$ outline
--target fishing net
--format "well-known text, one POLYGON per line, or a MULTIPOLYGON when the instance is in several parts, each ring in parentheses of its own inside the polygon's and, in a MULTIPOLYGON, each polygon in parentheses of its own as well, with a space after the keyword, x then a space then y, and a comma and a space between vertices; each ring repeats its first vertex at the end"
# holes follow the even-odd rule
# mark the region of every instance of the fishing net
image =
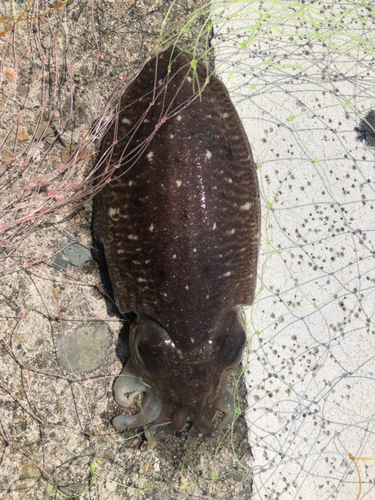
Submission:
POLYGON ((375 477, 374 408, 374 180, 374 8, 367 2, 292 2, 288 1, 211 3, 126 0, 53 2, 7 0, 1 4, 0 129, 0 317, 1 321, 0 358, 0 498, 99 498, 182 498, 341 499, 372 498, 375 477), (112 339, 122 332, 122 321, 107 314, 98 272, 90 256, 90 230, 92 182, 101 139, 118 115, 120 98, 149 56, 177 41, 195 58, 204 58, 226 84, 246 126, 258 168, 262 201, 262 238, 257 295, 249 314, 249 347, 242 371, 232 374, 232 385, 236 398, 236 420, 222 442, 202 441, 190 452, 180 437, 149 447, 134 430, 124 435, 114 432, 109 422, 119 411, 112 398, 111 387, 121 368, 122 351, 112 339), (78 375, 65 360, 69 351, 80 350, 74 338, 102 353, 94 363, 90 349, 78 375), (249 392, 245 400, 244 380, 249 392))

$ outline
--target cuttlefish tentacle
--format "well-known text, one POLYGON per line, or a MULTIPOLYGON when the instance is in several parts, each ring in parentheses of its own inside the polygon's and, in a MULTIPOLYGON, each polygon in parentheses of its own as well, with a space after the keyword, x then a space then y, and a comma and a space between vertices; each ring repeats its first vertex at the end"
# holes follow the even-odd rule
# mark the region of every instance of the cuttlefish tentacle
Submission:
POLYGON ((148 428, 145 432, 145 436, 149 442, 165 438, 173 432, 172 423, 173 405, 168 404, 164 401, 161 411, 157 419, 151 423, 148 428))
POLYGON ((130 407, 135 397, 141 392, 145 392, 147 387, 142 383, 140 377, 136 372, 131 358, 130 358, 115 382, 113 389, 115 399, 118 404, 123 407, 130 407), (126 395, 130 393, 129 397, 126 395))
MULTIPOLYGON (((234 398, 232 392, 226 387, 219 399, 216 402, 216 409, 223 413, 223 417, 219 425, 212 431, 204 432, 209 438, 216 438, 225 428, 229 424, 233 421, 234 413, 234 398)), ((188 433, 188 445, 190 449, 194 441, 198 435, 202 431, 195 426, 193 426, 188 433)), ((212 426, 214 425, 207 420, 212 426)))
POLYGON ((124 407, 130 407, 135 397, 142 392, 146 393, 141 409, 136 415, 120 415, 114 418, 113 424, 116 429, 122 430, 128 428, 134 428, 146 425, 156 420, 159 416, 163 405, 162 398, 144 384, 136 373, 131 359, 130 358, 114 385, 114 396, 117 403, 124 407))
POLYGON ((219 424, 216 429, 210 437, 216 438, 220 432, 223 431, 228 424, 232 423, 234 415, 234 398, 232 392, 226 387, 216 404, 216 408, 223 413, 223 418, 219 424))

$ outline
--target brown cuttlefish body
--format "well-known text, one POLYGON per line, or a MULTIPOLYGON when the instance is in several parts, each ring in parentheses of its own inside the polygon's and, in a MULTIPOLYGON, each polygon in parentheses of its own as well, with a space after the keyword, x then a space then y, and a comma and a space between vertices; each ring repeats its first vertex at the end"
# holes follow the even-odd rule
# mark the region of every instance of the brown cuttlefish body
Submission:
POLYGON ((94 198, 93 231, 95 245, 103 251, 117 306, 121 313, 134 312, 136 316, 130 326, 130 359, 114 386, 115 399, 123 406, 129 406, 133 400, 125 394, 146 391, 141 411, 133 416, 120 415, 114 419, 114 426, 119 429, 152 424, 153 436, 160 437, 182 429, 189 417, 196 431, 215 435, 231 421, 233 413, 233 397, 227 386, 228 371, 239 363, 247 340, 242 306, 253 302, 256 279, 260 232, 260 202, 256 167, 245 131, 224 85, 214 75, 207 81, 208 69, 203 63, 193 64, 187 54, 175 47, 159 54, 145 65, 122 99, 119 118, 103 139, 100 156, 101 163, 97 173, 98 182, 106 178, 107 182, 94 198), (225 414, 217 429, 211 420, 217 409, 225 414))

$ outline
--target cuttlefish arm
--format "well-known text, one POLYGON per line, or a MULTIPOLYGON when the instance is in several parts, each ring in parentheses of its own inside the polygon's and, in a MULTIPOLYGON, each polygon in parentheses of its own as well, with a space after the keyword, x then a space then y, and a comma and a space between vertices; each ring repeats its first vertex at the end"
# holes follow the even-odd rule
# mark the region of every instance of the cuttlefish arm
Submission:
MULTIPOLYGON (((114 396, 117 403, 125 408, 130 407, 135 397, 144 391, 146 395, 141 409, 136 415, 119 415, 113 420, 113 424, 116 429, 121 430, 128 428, 135 428, 147 425, 152 424, 146 432, 146 438, 150 441, 164 438, 173 432, 174 425, 171 421, 173 411, 173 407, 163 402, 161 397, 143 383, 141 379, 136 373, 131 359, 130 358, 114 385, 114 396)), ((217 437, 220 433, 228 424, 232 422, 234 414, 234 404, 233 395, 230 390, 226 388, 216 403, 216 409, 223 413, 223 418, 216 429, 210 422, 214 430, 208 435, 213 438, 217 437)), ((200 432, 197 427, 193 426, 188 433, 188 441, 190 447, 200 432)), ((186 415, 183 415, 182 421, 186 422, 186 415)), ((211 427, 208 431, 212 431, 211 427)))
MULTIPOLYGON (((215 429, 212 433, 205 435, 210 438, 215 438, 224 430, 227 425, 232 423, 234 416, 234 398, 232 393, 227 387, 225 389, 216 403, 216 409, 220 411, 224 415, 219 425, 215 429)), ((190 449, 197 436, 201 433, 197 427, 193 426, 188 433, 188 445, 190 449)))
POLYGON ((119 430, 123 430, 127 428, 135 428, 147 425, 157 419, 160 414, 162 407, 162 397, 158 395, 143 383, 135 371, 131 358, 130 358, 120 375, 116 380, 113 390, 115 399, 118 404, 126 408, 131 406, 135 397, 142 392, 146 394, 140 411, 134 415, 120 415, 114 418, 113 423, 114 427, 119 430))

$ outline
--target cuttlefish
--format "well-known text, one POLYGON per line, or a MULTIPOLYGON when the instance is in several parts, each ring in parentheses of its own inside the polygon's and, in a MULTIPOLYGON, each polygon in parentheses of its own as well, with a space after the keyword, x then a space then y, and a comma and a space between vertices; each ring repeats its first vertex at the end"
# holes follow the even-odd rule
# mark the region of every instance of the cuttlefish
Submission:
POLYGON ((249 142, 236 110, 223 83, 211 74, 205 63, 196 61, 176 46, 160 53, 145 65, 122 98, 118 116, 102 141, 99 167, 96 173, 97 194, 94 199, 92 228, 95 248, 100 249, 106 262, 117 307, 122 314, 133 312, 129 338, 131 358, 114 385, 114 397, 121 406, 130 406, 135 394, 146 392, 140 413, 131 416, 121 415, 114 418, 113 424, 118 430, 149 425, 148 437, 162 437, 184 428, 189 418, 196 432, 216 436, 233 418, 233 396, 227 386, 228 373, 241 361, 246 341, 246 329, 243 306, 252 304, 255 290, 260 233, 260 200, 256 168, 249 142), (217 409, 222 413, 221 422, 216 427, 212 421, 217 409))

